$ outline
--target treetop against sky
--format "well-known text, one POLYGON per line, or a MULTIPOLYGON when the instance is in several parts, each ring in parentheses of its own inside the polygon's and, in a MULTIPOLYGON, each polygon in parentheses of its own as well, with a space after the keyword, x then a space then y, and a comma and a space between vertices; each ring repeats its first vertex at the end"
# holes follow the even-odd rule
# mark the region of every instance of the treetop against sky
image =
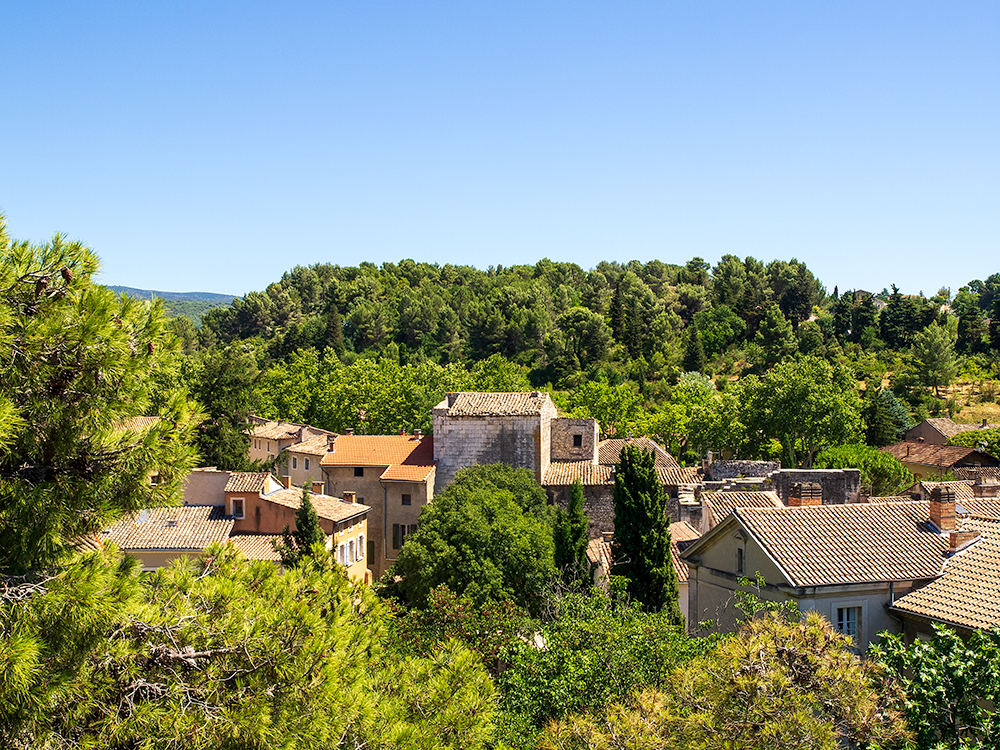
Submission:
POLYGON ((1000 144, 997 140, 1000 6, 991 2, 919 3, 601 3, 265 4, 201 3, 123 6, 99 1, 78 7, 20 4, 5 8, 0 61, 5 92, 18 114, 0 122, 5 167, 0 173, 0 204, 14 236, 40 241, 60 230, 96 249, 103 261, 102 283, 176 291, 201 289, 238 294, 261 288, 296 264, 419 261, 477 265, 532 263, 545 256, 591 268, 601 260, 717 261, 724 254, 802 260, 830 287, 880 289, 893 282, 912 294, 987 276, 1000 234, 1000 144))

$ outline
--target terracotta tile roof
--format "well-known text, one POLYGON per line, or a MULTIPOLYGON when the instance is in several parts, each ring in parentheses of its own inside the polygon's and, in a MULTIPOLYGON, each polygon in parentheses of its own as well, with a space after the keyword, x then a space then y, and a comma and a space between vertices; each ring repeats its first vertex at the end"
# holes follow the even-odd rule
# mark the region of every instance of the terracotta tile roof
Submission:
POLYGON ((223 492, 239 492, 260 493, 265 491, 269 474, 265 472, 260 473, 242 472, 234 472, 230 475, 223 492))
POLYGON ((535 391, 534 392, 506 393, 461 392, 447 394, 446 399, 449 404, 448 416, 453 417, 476 416, 523 416, 540 415, 546 404, 551 405, 551 399, 548 393, 535 391))
POLYGON ((333 450, 326 452, 321 462, 322 466, 388 466, 405 462, 423 461, 425 465, 433 465, 433 438, 429 436, 421 438, 407 435, 338 435, 333 444, 333 450))
POLYGON ((433 461, 429 464, 422 461, 412 463, 404 461, 403 463, 390 465, 379 478, 386 481, 424 482, 435 468, 435 464, 433 461))
MULTIPOLYGON (((341 499, 319 494, 310 494, 310 500, 314 506, 319 517, 334 522, 340 522, 356 516, 362 515, 371 510, 370 506, 357 503, 345 502, 341 499)), ((297 510, 301 507, 302 490, 298 488, 276 490, 263 496, 264 500, 297 510)))
POLYGON ((103 544, 98 534, 89 534, 80 537, 75 541, 73 546, 77 551, 82 552, 99 551, 103 549, 103 544))
POLYGON ((849 504, 786 508, 747 508, 734 510, 734 515, 785 572, 794 586, 814 586, 883 581, 909 581, 937 577, 941 572, 948 543, 946 538, 929 530, 929 503, 923 501, 882 504, 849 504))
POLYGON ((924 481, 920 483, 923 489, 925 495, 928 499, 932 491, 936 488, 944 489, 949 488, 954 492, 955 498, 958 501, 973 499, 974 495, 972 487, 974 482, 966 480, 957 480, 955 481, 936 482, 924 481))
POLYGON ((929 466, 948 468, 963 461, 983 463, 989 465, 997 465, 997 460, 973 447, 941 445, 926 443, 904 441, 899 443, 879 449, 890 454, 905 463, 919 464, 929 466))
POLYGON ((596 465, 589 461, 560 461, 550 463, 543 477, 542 484, 546 486, 568 486, 578 479, 583 486, 614 485, 614 470, 612 466, 596 465))
POLYGON ((980 531, 980 539, 947 559, 944 564, 944 576, 896 600, 894 609, 972 629, 991 629, 1000 625, 1000 520, 969 519, 965 521, 965 529, 980 531))
POLYGON ((681 552, 700 536, 697 531, 686 522, 670 523, 671 545, 671 553, 675 570, 680 584, 688 581, 689 570, 687 565, 680 557, 681 552))
POLYGON ((250 431, 251 436, 257 438, 275 440, 280 440, 298 437, 303 427, 308 427, 307 425, 278 421, 268 420, 253 426, 250 431))
POLYGON ((1000 520, 1000 498, 974 498, 963 500, 959 505, 959 509, 963 509, 972 516, 983 519, 993 519, 1000 520))
POLYGON ((229 537, 229 541, 240 551, 247 560, 262 560, 279 562, 281 558, 274 548, 274 542, 281 542, 281 535, 261 534, 236 534, 229 537))
POLYGON ((975 480, 981 478, 985 479, 990 478, 1000 480, 1000 466, 990 466, 986 467, 953 467, 953 474, 959 479, 975 480))
POLYGON ((702 480, 702 476, 697 468, 667 468, 657 467, 656 471, 659 477, 661 484, 665 486, 678 486, 688 484, 697 484, 702 480))
POLYGON ((225 518, 223 506, 181 506, 145 510, 131 515, 112 526, 104 536, 105 540, 113 541, 122 551, 135 550, 201 550, 214 542, 224 542, 231 532, 234 522, 232 518, 225 518))
POLYGON ((607 575, 611 567, 611 545, 610 540, 601 537, 589 540, 586 554, 589 562, 593 565, 600 565, 604 574, 607 575))
POLYGON ((701 494, 701 502, 710 509, 714 525, 720 522, 737 508, 777 508, 784 507, 778 495, 772 491, 714 491, 701 494))
MULTIPOLYGON (((956 423, 949 418, 929 418, 924 421, 947 438, 951 438, 963 432, 980 429, 984 429, 981 423, 965 424, 956 423)), ((1000 424, 987 424, 986 429, 1000 427, 1000 424)))
POLYGON ((618 463, 621 451, 626 445, 633 445, 648 450, 653 450, 655 457, 655 466, 663 468, 681 468, 676 460, 661 446, 653 440, 647 437, 638 438, 612 439, 601 441, 598 446, 599 452, 598 462, 603 465, 613 465, 618 463))
POLYGON ((889 503, 912 502, 916 500, 910 495, 900 495, 898 496, 870 496, 864 501, 870 504, 884 504, 889 503))
POLYGON ((286 449, 291 453, 306 454, 324 456, 326 455, 330 436, 324 435, 318 435, 304 441, 291 445, 286 449))

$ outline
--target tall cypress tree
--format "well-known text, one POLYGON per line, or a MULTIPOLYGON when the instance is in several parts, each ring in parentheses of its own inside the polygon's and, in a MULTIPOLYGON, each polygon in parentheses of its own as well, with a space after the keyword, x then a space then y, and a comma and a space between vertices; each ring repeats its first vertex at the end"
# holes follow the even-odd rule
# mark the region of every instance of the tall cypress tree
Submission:
POLYGON ((313 555, 312 548, 314 544, 323 542, 326 536, 320 525, 318 515, 310 499, 310 493, 307 488, 303 488, 301 505, 295 515, 296 530, 292 532, 287 524, 284 528, 282 534, 282 543, 275 543, 275 548, 281 557, 282 564, 289 568, 298 565, 304 557, 313 555))
POLYGON ((556 567, 568 583, 583 577, 587 573, 586 559, 588 518, 583 508, 583 491, 581 483, 578 479, 571 487, 570 498, 567 511, 558 508, 554 534, 554 560, 556 567))
POLYGON ((671 555, 669 522, 665 514, 666 499, 656 471, 654 453, 628 444, 622 449, 615 473, 614 501, 615 511, 615 531, 612 549, 614 561, 613 572, 627 578, 627 592, 649 612, 665 611, 671 622, 681 629, 685 624, 679 605, 679 586, 671 555))
POLYGON ((706 365, 706 356, 700 334, 693 322, 689 327, 687 344, 683 364, 685 372, 704 372, 706 365))

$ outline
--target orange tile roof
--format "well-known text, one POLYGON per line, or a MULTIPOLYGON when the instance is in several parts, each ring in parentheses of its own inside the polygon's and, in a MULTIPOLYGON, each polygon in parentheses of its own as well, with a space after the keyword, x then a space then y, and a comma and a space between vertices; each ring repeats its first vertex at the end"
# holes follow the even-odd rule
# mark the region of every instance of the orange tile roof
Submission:
POLYGON ((405 435, 338 435, 333 444, 333 450, 326 452, 321 461, 321 466, 356 466, 387 467, 380 478, 389 481, 405 481, 418 482, 425 481, 436 465, 433 455, 433 437, 428 436, 421 438, 405 435))
POLYGON ((224 542, 231 532, 234 522, 232 518, 225 517, 223 506, 180 506, 144 510, 130 515, 112 526, 104 535, 104 539, 112 541, 123 551, 136 550, 201 550, 214 542, 224 542))
POLYGON ((928 523, 930 503, 921 501, 883 504, 853 504, 814 506, 795 508, 744 508, 735 510, 734 515, 785 572, 794 586, 816 586, 866 582, 909 581, 937 577, 942 569, 948 539, 932 531, 928 523))
POLYGON ((614 470, 612 466, 598 465, 588 461, 560 461, 550 463, 543 477, 542 484, 546 486, 567 486, 573 484, 578 478, 583 486, 614 485, 614 470))
POLYGON ((654 452, 655 460, 655 466, 663 468, 680 468, 676 460, 660 445, 648 437, 612 439, 599 442, 599 457, 598 462, 603 465, 613 465, 619 462, 621 450, 627 445, 631 445, 654 452))
POLYGON ((280 561, 280 556, 273 546, 275 542, 281 543, 282 535, 260 534, 235 534, 229 537, 229 542, 239 549, 247 560, 253 560, 280 561))
MULTIPOLYGON (((984 429, 981 423, 963 424, 956 423, 949 418, 929 418, 924 421, 926 423, 944 436, 949 439, 961 433, 974 430, 979 430, 984 429)), ((987 424, 986 429, 1000 427, 1000 424, 987 424)))
POLYGON ((979 531, 980 539, 947 559, 944 564, 944 576, 896 600, 893 608, 902 612, 921 616, 972 629, 990 629, 1000 626, 1000 520, 988 520, 972 518, 965 522, 965 529, 979 531))
POLYGON ((989 465, 997 465, 997 460, 973 447, 942 445, 909 441, 904 441, 879 449, 892 455, 902 462, 944 468, 948 468, 963 461, 983 463, 989 465))
POLYGON ((224 489, 224 492, 242 492, 259 493, 264 491, 266 487, 269 474, 265 472, 260 473, 242 472, 233 472, 230 476, 224 489))
POLYGON ((688 566, 680 557, 682 549, 686 549, 690 542, 697 540, 700 536, 698 532, 685 521, 670 523, 671 545, 671 553, 675 570, 679 583, 684 583, 688 581, 689 570, 688 566))
POLYGON ((965 479, 974 481, 981 478, 986 479, 990 478, 1000 480, 1000 466, 990 466, 988 467, 954 467, 952 471, 958 479, 965 479))
POLYGON ((453 417, 476 416, 523 416, 540 415, 546 403, 551 404, 551 399, 548 393, 535 391, 536 392, 504 393, 462 392, 447 394, 448 416, 453 417))
POLYGON ((914 498, 909 495, 902 495, 898 496, 870 496, 865 499, 865 502, 872 504, 880 504, 906 502, 913 502, 914 498))
MULTIPOLYGON (((363 515, 371 510, 370 506, 357 503, 346 502, 338 498, 319 494, 310 494, 310 500, 320 518, 336 522, 347 520, 353 517, 363 515)), ((302 497, 302 490, 297 488, 277 490, 261 497, 266 501, 297 510, 301 507, 302 497)))
POLYGON ((701 494, 701 502, 711 510, 713 525, 719 523, 737 508, 777 508, 784 507, 778 495, 772 491, 712 491, 701 494))

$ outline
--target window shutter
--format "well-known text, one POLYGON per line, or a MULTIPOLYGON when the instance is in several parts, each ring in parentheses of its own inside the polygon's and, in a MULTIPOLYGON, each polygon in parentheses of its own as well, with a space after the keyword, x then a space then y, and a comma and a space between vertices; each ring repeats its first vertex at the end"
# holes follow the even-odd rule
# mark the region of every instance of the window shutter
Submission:
POLYGON ((393 549, 396 550, 400 549, 400 524, 393 524, 393 549))
POLYGON ((367 564, 374 564, 375 560, 375 544, 374 540, 368 540, 367 545, 367 564))

